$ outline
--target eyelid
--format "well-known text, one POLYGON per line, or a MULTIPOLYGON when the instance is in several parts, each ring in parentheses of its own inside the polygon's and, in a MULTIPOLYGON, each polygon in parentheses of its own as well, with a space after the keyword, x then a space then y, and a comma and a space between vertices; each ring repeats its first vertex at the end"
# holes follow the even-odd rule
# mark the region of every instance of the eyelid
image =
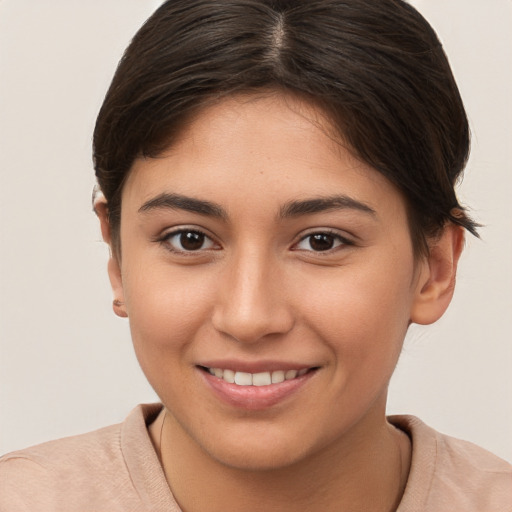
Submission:
MULTIPOLYGON (((221 245, 211 233, 201 227, 190 225, 178 226, 169 228, 159 235, 154 238, 154 241, 164 245, 167 250, 177 254, 181 254, 189 256, 196 255, 209 251, 222 249, 221 245), (210 241, 213 247, 203 248, 195 250, 182 250, 174 248, 169 242, 173 237, 188 232, 192 232, 201 234, 210 241)), ((301 251, 327 255, 343 247, 355 245, 355 242, 349 237, 332 228, 312 228, 306 232, 301 233, 298 238, 292 245, 291 250, 301 251), (316 251, 312 249, 301 249, 296 246, 309 237, 320 234, 331 236, 341 243, 332 248, 322 251, 316 251)))
POLYGON ((350 239, 350 238, 331 228, 314 228, 307 232, 301 234, 299 238, 292 246, 292 250, 299 250, 307 252, 311 252, 317 254, 328 254, 334 252, 341 247, 347 246, 351 246, 355 245, 354 241, 350 239), (327 235, 331 236, 341 242, 340 244, 330 249, 323 251, 317 251, 305 249, 300 249, 296 248, 299 244, 308 238, 315 235, 321 235, 319 234, 327 235))
POLYGON ((207 251, 215 250, 219 250, 221 247, 212 235, 208 234, 206 230, 196 226, 188 226, 177 226, 165 231, 160 235, 156 237, 154 241, 164 245, 166 249, 173 253, 190 256, 202 254, 207 251), (188 232, 197 233, 203 235, 206 239, 210 240, 215 247, 209 247, 204 249, 192 250, 182 250, 174 248, 170 243, 171 239, 176 236, 188 232))

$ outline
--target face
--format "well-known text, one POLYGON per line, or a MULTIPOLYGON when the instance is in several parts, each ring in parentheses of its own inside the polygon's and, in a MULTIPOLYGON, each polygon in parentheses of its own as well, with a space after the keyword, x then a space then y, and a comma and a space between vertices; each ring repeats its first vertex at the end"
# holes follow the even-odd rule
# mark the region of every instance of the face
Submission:
POLYGON ((420 286, 421 263, 414 260, 403 197, 388 180, 356 158, 330 135, 329 125, 319 111, 291 97, 233 97, 202 112, 162 157, 139 160, 134 164, 123 191, 121 225, 121 262, 110 271, 129 316, 134 346, 143 371, 165 405, 174 426, 214 459, 235 467, 265 468, 288 465, 346 442, 355 433, 370 432, 385 423, 385 402, 388 383, 398 358, 420 286))

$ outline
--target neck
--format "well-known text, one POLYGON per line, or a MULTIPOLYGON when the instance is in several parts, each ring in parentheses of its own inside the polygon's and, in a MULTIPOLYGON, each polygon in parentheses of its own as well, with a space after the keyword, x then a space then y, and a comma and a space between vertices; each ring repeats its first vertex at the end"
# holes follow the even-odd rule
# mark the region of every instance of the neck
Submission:
POLYGON ((325 512, 341 510, 387 512, 395 510, 404 491, 409 470, 410 444, 407 436, 387 423, 383 413, 380 426, 355 428, 345 436, 342 442, 326 446, 321 452, 288 467, 269 470, 249 470, 230 467, 214 459, 196 444, 165 409, 149 429, 157 451, 160 455, 165 474, 175 498, 184 512, 193 512, 205 510, 229 512, 242 509, 246 512, 273 511, 285 512, 300 509, 312 512, 320 511, 325 512))

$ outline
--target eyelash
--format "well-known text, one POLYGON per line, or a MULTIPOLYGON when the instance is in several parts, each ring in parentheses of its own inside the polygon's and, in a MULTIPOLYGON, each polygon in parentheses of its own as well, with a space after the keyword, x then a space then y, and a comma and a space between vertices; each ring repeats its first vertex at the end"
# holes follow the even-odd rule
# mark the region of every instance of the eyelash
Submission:
POLYGON ((345 246, 353 246, 354 244, 352 241, 342 236, 335 231, 329 229, 325 229, 312 232, 305 235, 294 245, 294 250, 300 251, 311 252, 317 254, 331 254, 335 252, 345 246), (316 236, 327 236, 332 238, 334 243, 338 242, 338 244, 333 247, 323 250, 313 251, 315 250, 302 249, 298 247, 301 243, 309 239, 310 239, 309 244, 311 248, 311 243, 312 237, 316 236))
MULTIPOLYGON (((217 250, 219 249, 212 247, 218 244, 212 240, 213 239, 201 230, 196 228, 181 228, 167 233, 157 240, 159 242, 164 245, 170 251, 174 253, 186 255, 194 255, 206 250, 217 250), (184 248, 180 249, 172 246, 172 239, 176 237, 185 235, 186 234, 191 234, 203 236, 202 245, 208 241, 211 246, 206 248, 201 247, 196 250, 188 250, 184 248)), ((179 243, 183 246, 181 240, 179 243)))
MULTIPOLYGON (((165 245, 167 249, 174 253, 186 255, 192 255, 211 250, 219 250, 213 246, 219 245, 209 236, 201 230, 196 228, 181 228, 170 232, 161 237, 157 241, 165 245), (201 247, 195 249, 187 249, 183 247, 183 240, 178 241, 183 248, 174 248, 171 242, 174 237, 181 237, 187 234, 199 235, 202 239, 201 247), (202 247, 208 241, 208 247, 202 247)), ((299 251, 309 252, 317 254, 330 254, 338 250, 344 246, 352 246, 354 243, 333 230, 326 229, 309 233, 301 237, 299 241, 292 246, 292 250, 299 251), (311 241, 315 236, 326 236, 331 238, 334 246, 321 250, 312 250, 311 241), (299 245, 310 238, 309 246, 311 249, 300 248, 299 245)))

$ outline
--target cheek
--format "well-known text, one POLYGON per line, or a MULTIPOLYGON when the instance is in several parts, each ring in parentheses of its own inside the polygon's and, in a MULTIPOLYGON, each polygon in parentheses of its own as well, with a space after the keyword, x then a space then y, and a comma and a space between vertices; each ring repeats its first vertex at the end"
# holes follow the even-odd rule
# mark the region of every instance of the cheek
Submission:
POLYGON ((214 300, 212 294, 215 289, 213 277, 195 268, 188 271, 174 271, 171 265, 153 265, 150 271, 139 268, 137 272, 131 272, 125 276, 123 284, 134 346, 142 366, 144 366, 144 360, 153 359, 157 361, 163 352, 170 352, 184 351, 188 345, 194 341, 195 336, 211 315, 211 306, 214 300))
POLYGON ((325 280, 321 286, 312 287, 315 291, 309 294, 308 323, 325 341, 335 353, 338 364, 345 365, 349 363, 355 367, 363 365, 372 373, 375 369, 386 367, 385 360, 393 367, 399 354, 408 327, 412 297, 411 284, 412 267, 406 262, 402 265, 398 264, 386 266, 386 270, 369 265, 362 266, 357 270, 348 267, 339 269, 338 275, 325 280))

